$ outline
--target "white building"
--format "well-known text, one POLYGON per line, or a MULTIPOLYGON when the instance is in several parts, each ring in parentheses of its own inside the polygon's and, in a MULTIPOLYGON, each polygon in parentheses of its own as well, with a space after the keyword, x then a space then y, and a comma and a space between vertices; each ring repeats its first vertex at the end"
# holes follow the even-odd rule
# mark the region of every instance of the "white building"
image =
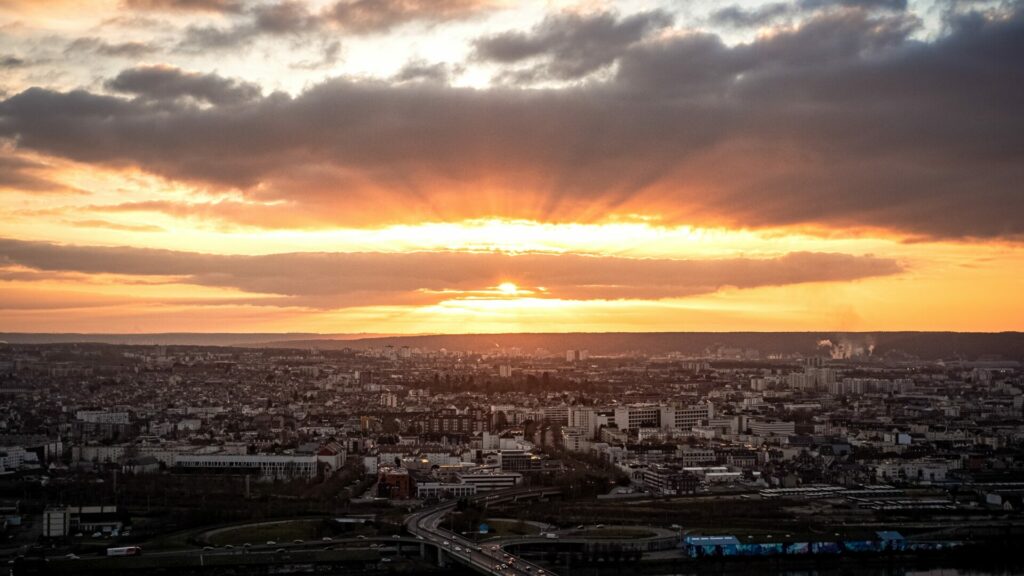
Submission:
POLYGON ((795 422, 750 420, 748 426, 751 434, 762 437, 771 436, 790 436, 795 434, 795 422))
POLYGON ((512 488, 521 483, 523 478, 522 474, 514 472, 505 472, 477 471, 473 472, 459 473, 457 476, 461 483, 475 486, 478 492, 484 492, 512 488))
POLYGON ((70 535, 70 525, 71 515, 69 510, 65 508, 51 508, 45 510, 43 514, 42 531, 43 538, 62 538, 70 535))
POLYGON ((617 407, 614 411, 614 421, 619 430, 635 429, 649 427, 660 427, 661 419, 661 407, 657 405, 633 405, 624 407, 617 407))
POLYGON ((223 472, 243 474, 247 472, 257 473, 261 480, 288 479, 299 478, 314 479, 317 475, 320 458, 315 455, 272 455, 266 454, 242 455, 213 454, 215 455, 181 455, 176 458, 174 466, 184 470, 215 473, 223 472))
POLYGON ((474 496, 477 492, 477 486, 472 484, 437 482, 426 482, 417 484, 417 499, 439 498, 438 499, 452 498, 456 499, 464 497, 474 496))
POLYGON ((83 422, 103 424, 129 424, 129 412, 110 412, 103 410, 80 410, 76 412, 76 419, 83 422))

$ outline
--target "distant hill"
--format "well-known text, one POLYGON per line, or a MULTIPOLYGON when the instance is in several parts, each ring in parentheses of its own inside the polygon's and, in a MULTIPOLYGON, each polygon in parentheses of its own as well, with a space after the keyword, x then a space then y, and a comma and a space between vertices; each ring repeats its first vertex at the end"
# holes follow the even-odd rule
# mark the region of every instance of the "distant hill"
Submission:
POLYGON ((586 349, 596 355, 620 354, 635 351, 653 354, 680 352, 684 354, 699 354, 711 347, 719 346, 757 350, 763 355, 775 353, 792 353, 813 354, 818 352, 842 354, 844 348, 882 355, 889 353, 903 353, 926 359, 959 358, 971 360, 988 357, 1024 361, 1024 332, 992 333, 922 332, 687 332, 625 333, 532 333, 399 336, 351 339, 340 341, 329 339, 311 339, 269 342, 267 346, 331 349, 352 348, 357 349, 378 348, 386 345, 481 352, 497 348, 518 347, 528 353, 540 347, 557 354, 569 349, 586 349))
POLYGON ((94 343, 100 343, 130 345, 181 345, 204 346, 249 346, 258 345, 270 341, 290 340, 313 341, 320 339, 328 339, 339 341, 350 339, 388 336, 379 334, 328 334, 306 333, 171 333, 127 334, 69 333, 0 333, 0 341, 16 344, 94 343))
POLYGON ((387 345, 480 352, 501 348, 518 347, 528 354, 541 347, 559 355, 568 349, 586 349, 596 356, 634 352, 653 354, 673 352, 700 354, 712 347, 755 349, 762 355, 782 353, 787 354, 841 353, 845 348, 880 355, 904 353, 925 359, 956 358, 971 360, 990 358, 1024 361, 1024 332, 990 333, 926 332, 651 332, 641 333, 619 332, 615 333, 523 333, 501 334, 412 335, 285 333, 164 333, 146 334, 0 333, 0 340, 15 344, 98 343, 137 345, 239 346, 310 349, 361 349, 380 348, 387 345))

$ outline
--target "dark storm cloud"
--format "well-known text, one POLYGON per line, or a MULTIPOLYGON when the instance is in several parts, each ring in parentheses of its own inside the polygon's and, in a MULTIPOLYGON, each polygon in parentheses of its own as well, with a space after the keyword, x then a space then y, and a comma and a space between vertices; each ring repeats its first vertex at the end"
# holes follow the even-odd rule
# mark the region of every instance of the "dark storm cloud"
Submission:
POLYGON ((504 281, 514 280, 524 289, 546 288, 537 296, 576 299, 658 299, 716 292, 725 287, 748 288, 810 282, 843 281, 901 273, 902 268, 896 261, 868 256, 801 252, 770 259, 737 258, 717 260, 638 259, 573 255, 448 252, 381 253, 295 253, 253 256, 219 255, 123 247, 65 246, 0 238, 0 264, 20 266, 43 272, 172 276, 182 283, 233 288, 248 292, 292 297, 287 303, 332 308, 371 303, 437 302, 461 293, 480 294, 504 281))
POLYGON ((493 0, 340 0, 326 10, 323 16, 345 31, 356 34, 366 34, 384 32, 396 27, 413 22, 438 23, 464 19, 495 8, 499 4, 493 0))
POLYGON ((662 11, 651 11, 620 18, 614 13, 604 13, 584 15, 571 13, 550 16, 528 33, 505 32, 476 40, 474 55, 477 59, 506 64, 538 60, 544 61, 524 73, 532 79, 547 79, 570 80, 580 78, 612 64, 627 48, 641 40, 652 31, 672 25, 672 17, 662 11))
POLYGON ((977 15, 952 21, 945 36, 927 43, 910 38, 918 22, 905 14, 845 9, 820 13, 798 26, 731 47, 714 35, 694 33, 636 43, 623 49, 614 79, 566 90, 460 89, 423 81, 401 84, 330 80, 293 97, 280 94, 203 109, 73 91, 65 93, 33 88, 0 102, 0 134, 25 149, 108 166, 135 166, 174 179, 241 190, 264 211, 224 204, 224 219, 239 214, 268 228, 299 222, 309 226, 370 225, 496 216, 566 222, 603 220, 610 214, 658 214, 663 222, 755 226, 800 225, 888 229, 911 237, 1022 237, 1024 202, 1019 183, 1024 180, 1024 73, 1024 15, 1020 11, 990 19, 977 15))
POLYGON ((105 83, 105 87, 114 91, 131 94, 155 101, 167 101, 187 97, 217 105, 233 104, 250 101, 260 97, 261 91, 258 85, 225 78, 215 74, 190 73, 177 68, 166 66, 143 66, 122 71, 114 78, 105 83))

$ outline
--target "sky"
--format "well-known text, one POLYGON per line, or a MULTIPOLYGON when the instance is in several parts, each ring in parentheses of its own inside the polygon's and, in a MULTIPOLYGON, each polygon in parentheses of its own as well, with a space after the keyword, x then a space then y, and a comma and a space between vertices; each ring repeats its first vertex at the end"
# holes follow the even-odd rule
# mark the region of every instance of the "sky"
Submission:
POLYGON ((952 0, 641 1, 361 0, 0 0, 0 332, 229 332, 420 333, 614 331, 862 331, 895 330, 1007 331, 1024 329, 1024 2, 952 0))

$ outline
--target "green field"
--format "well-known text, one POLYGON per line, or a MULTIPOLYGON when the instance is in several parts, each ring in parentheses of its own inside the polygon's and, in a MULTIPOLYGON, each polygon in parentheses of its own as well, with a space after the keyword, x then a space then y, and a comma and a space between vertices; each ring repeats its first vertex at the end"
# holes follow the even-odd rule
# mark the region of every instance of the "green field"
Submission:
POLYGON ((242 525, 209 532, 202 536, 212 545, 221 546, 229 544, 234 545, 240 545, 245 543, 258 544, 264 544, 268 541, 282 543, 291 542, 297 539, 308 541, 319 539, 322 533, 323 519, 304 519, 242 525))
POLYGON ((582 537, 593 538, 616 539, 641 539, 655 537, 656 533, 641 529, 625 528, 613 527, 615 528, 597 528, 574 531, 568 534, 566 537, 582 537))
POLYGON ((487 535, 488 537, 497 536, 505 537, 512 536, 534 536, 539 534, 541 530, 535 525, 529 523, 512 520, 495 519, 494 520, 489 519, 485 522, 490 526, 491 530, 487 535))

